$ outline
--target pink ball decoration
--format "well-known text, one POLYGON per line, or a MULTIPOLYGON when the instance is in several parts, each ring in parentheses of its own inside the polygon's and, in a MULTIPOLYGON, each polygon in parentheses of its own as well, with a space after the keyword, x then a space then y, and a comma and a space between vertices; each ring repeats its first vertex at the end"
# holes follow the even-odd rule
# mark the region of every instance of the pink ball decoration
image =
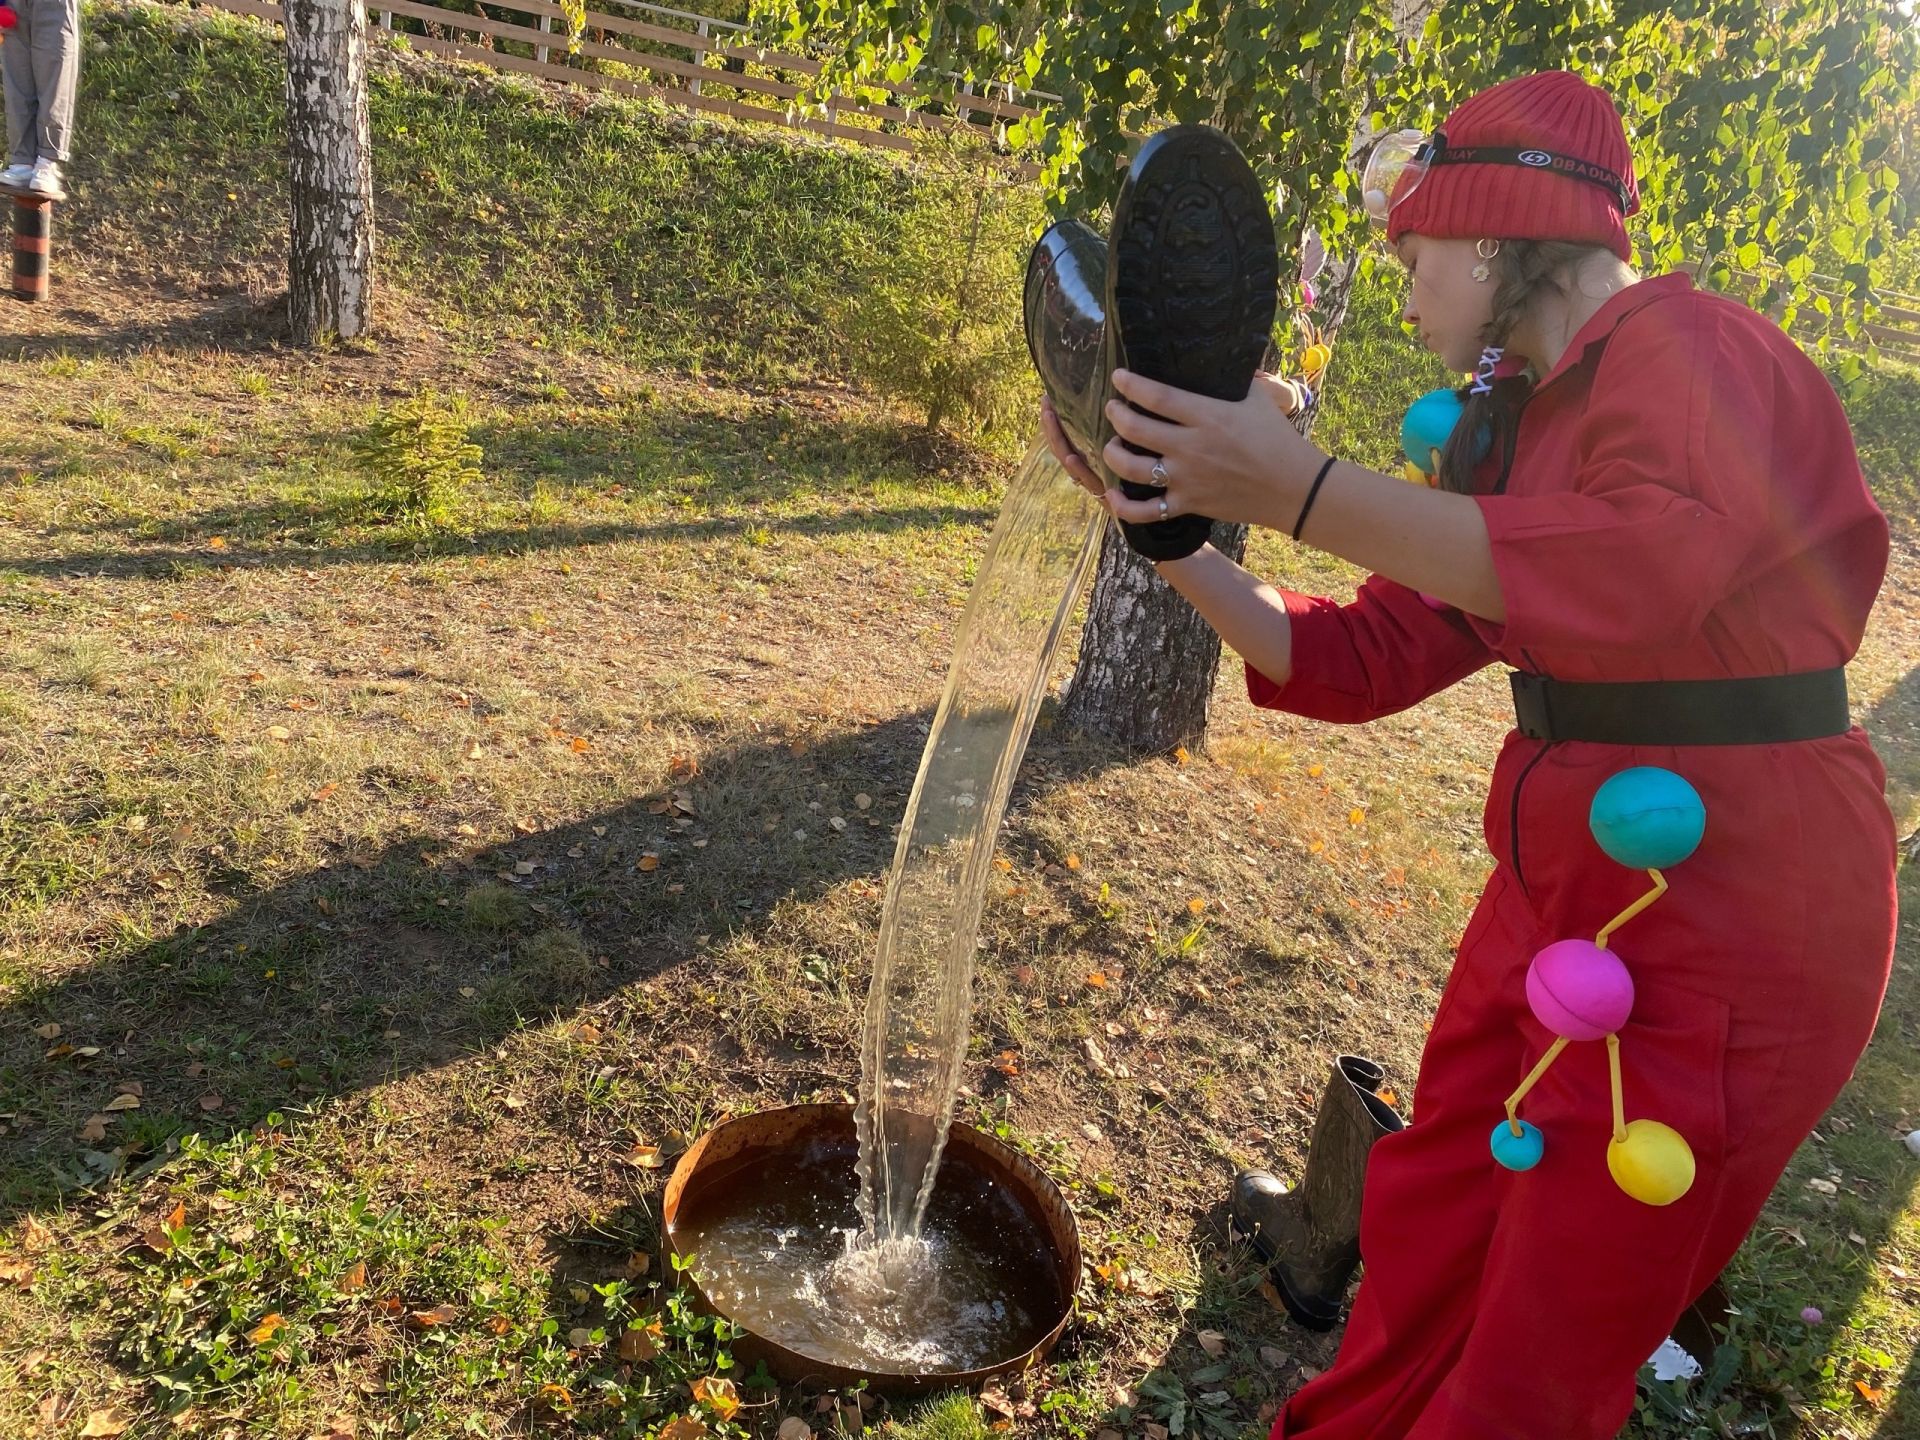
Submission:
POLYGON ((1528 971, 1526 986, 1529 1003, 1537 1019, 1555 1034, 1573 1041, 1595 1041, 1620 1030, 1630 1016, 1634 999, 1633 983, 1627 969, 1617 956, 1585 939, 1567 939, 1548 946, 1537 954, 1528 971))

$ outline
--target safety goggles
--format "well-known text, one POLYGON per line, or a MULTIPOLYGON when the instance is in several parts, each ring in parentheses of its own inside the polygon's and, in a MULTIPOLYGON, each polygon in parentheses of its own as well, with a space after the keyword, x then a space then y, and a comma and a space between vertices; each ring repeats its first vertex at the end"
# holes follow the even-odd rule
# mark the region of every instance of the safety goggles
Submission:
POLYGON ((1361 177, 1362 202, 1371 220, 1384 228, 1393 209, 1413 193, 1432 168, 1442 165, 1473 164, 1500 164, 1554 172, 1604 189, 1625 217, 1638 212, 1638 198, 1619 175, 1596 164, 1536 147, 1450 146, 1443 131, 1431 134, 1409 128, 1382 136, 1369 153, 1361 177))

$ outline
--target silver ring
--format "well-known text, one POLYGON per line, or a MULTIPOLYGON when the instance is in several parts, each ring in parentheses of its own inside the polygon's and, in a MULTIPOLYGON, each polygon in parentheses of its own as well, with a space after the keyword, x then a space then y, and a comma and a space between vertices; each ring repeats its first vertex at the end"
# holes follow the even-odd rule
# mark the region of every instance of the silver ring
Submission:
POLYGON ((1157 485, 1164 486, 1168 484, 1169 478, 1164 459, 1156 459, 1150 473, 1152 482, 1157 485))
POLYGON ((1169 506, 1165 497, 1158 500, 1158 508, 1159 518, 1163 520, 1167 519, 1169 514, 1169 506))

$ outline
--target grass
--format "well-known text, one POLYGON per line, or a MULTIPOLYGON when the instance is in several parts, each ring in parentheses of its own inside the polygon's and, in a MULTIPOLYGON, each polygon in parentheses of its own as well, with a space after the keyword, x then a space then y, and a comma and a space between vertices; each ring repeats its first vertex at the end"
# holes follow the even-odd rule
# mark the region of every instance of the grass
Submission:
MULTIPOLYGON (((1340 1046, 1380 1055, 1404 1094, 1483 860, 1477 817, 1502 710, 1495 676, 1361 731, 1253 713, 1227 682, 1208 755, 1134 762, 1058 729, 1049 706, 1018 787, 987 909, 964 1115, 1028 1150, 1070 1189, 1091 1261, 1077 1325, 1046 1371, 1002 1392, 911 1407, 755 1384, 676 1292, 657 1237, 658 1174, 626 1163, 636 1141, 673 1151, 727 1113, 846 1093, 886 864, 1006 461, 998 451, 926 440, 912 420, 831 380, 831 347, 792 298, 832 269, 839 225, 899 223, 891 161, 702 129, 636 107, 586 106, 420 66, 380 71, 376 102, 392 283, 380 343, 311 357, 278 344, 269 259, 278 238, 273 51, 254 27, 139 8, 97 10, 82 126, 97 137, 52 304, 0 339, 17 403, 0 424, 0 1434, 77 1434, 101 1410, 147 1434, 646 1433, 683 1414, 717 1434, 886 1429, 904 1440, 978 1436, 1252 1432, 1334 1345, 1286 1326, 1223 1236, 1225 1180, 1248 1161, 1297 1173, 1329 1055, 1340 1046), (463 397, 478 470, 431 525, 370 512, 357 440, 423 386, 463 397), (685 249, 758 275, 755 306, 689 282, 685 256, 625 217, 660 213, 662 176, 705 175, 685 249), (569 176, 603 187, 608 243, 544 256, 519 241, 565 228, 569 176), (163 271, 141 245, 189 224, 212 238, 190 272, 163 271), (654 300, 643 336, 593 289, 619 270, 654 300), (413 142, 461 180, 451 191, 393 158, 413 142), (742 1409, 692 1397, 709 1376, 737 1383, 742 1409), (449 194, 503 205, 508 219, 461 218, 449 194), (205 116, 188 150, 170 115, 205 116)), ((1920 1435, 1912 1367, 1920 1229, 1903 1132, 1920 1125, 1915 922, 1907 919, 1885 1020, 1856 1080, 1789 1173, 1729 1279, 1737 1305, 1727 1386, 1645 1392, 1635 1440, 1731 1434, 1920 1435)), ((1920 822, 1920 571, 1908 532, 1854 679, 1905 832, 1920 822)), ((1383 464, 1392 418, 1432 377, 1408 363, 1382 291, 1364 291, 1339 351, 1323 439, 1383 464)), ((1887 372, 1856 410, 1864 452, 1890 505, 1912 493, 1903 376, 1887 372)), ((1253 562, 1289 584, 1337 591, 1353 574, 1262 536, 1253 562)))

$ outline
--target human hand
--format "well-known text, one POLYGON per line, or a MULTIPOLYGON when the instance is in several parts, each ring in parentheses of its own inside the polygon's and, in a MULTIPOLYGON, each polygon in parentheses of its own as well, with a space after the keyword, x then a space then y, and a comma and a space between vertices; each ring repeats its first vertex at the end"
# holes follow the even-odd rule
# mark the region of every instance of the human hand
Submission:
POLYGON ((1196 514, 1281 529, 1289 529, 1311 477, 1325 457, 1287 418, 1302 400, 1294 384, 1268 375, 1258 376, 1245 399, 1230 403, 1182 391, 1121 370, 1114 373, 1114 388, 1126 399, 1109 402, 1108 417, 1118 438, 1108 444, 1101 459, 1120 480, 1163 489, 1151 499, 1132 498, 1116 487, 1105 496, 1109 510, 1124 522, 1139 523, 1196 514), (1140 455, 1123 440, 1153 453, 1140 455))

